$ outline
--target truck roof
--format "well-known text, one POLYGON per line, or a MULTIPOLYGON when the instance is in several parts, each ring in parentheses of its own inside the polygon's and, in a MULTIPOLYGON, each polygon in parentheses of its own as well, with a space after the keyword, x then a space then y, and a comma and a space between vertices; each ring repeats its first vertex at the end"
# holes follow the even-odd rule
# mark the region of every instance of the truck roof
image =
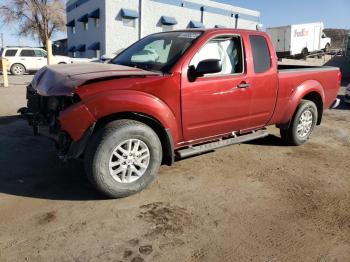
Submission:
MULTIPOLYGON (((168 31, 167 32, 199 32, 197 31, 204 32, 225 32, 229 31, 244 32, 255 32, 265 33, 265 32, 257 30, 242 29, 228 28, 187 28, 185 29, 180 29, 176 30, 168 31)), ((163 33, 163 32, 157 32, 159 33, 154 33, 156 34, 163 33)))

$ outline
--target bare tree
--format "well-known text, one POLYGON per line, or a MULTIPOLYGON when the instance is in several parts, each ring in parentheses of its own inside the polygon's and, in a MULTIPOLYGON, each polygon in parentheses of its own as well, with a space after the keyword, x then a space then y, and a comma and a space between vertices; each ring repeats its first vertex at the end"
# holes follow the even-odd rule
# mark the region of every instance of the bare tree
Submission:
POLYGON ((56 32, 66 30, 65 23, 66 23, 65 14, 65 10, 63 0, 7 0, 5 4, 0 5, 0 19, 3 23, 10 24, 16 24, 19 29, 18 35, 23 36, 29 36, 33 37, 41 42, 46 49, 46 41, 56 32))

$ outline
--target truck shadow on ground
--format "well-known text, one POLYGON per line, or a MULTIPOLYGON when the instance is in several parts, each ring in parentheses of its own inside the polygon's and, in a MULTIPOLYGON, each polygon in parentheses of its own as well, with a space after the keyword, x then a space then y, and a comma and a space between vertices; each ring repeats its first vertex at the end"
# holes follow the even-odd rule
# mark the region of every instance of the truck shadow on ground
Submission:
POLYGON ((86 200, 102 200, 107 199, 90 185, 86 177, 82 161, 72 161, 65 163, 59 160, 55 154, 52 142, 42 137, 34 137, 30 128, 24 120, 20 120, 16 117, 0 117, 0 193, 12 195, 43 199, 58 200, 69 200, 73 201, 86 200))
POLYGON ((288 146, 283 142, 281 138, 275 135, 269 134, 267 137, 250 141, 245 143, 246 144, 252 145, 269 146, 284 147, 288 146))

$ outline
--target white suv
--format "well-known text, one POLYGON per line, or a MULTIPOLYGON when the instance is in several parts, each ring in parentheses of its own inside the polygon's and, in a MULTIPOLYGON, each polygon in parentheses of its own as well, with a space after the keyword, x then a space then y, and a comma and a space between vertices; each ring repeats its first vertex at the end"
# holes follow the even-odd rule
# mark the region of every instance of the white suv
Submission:
MULTIPOLYGON (((40 70, 43 67, 47 65, 47 52, 43 49, 39 48, 25 47, 6 47, 0 52, 0 57, 5 58, 9 61, 9 68, 10 72, 14 75, 21 75, 27 72, 31 72, 40 70)), ((71 58, 64 56, 53 56, 53 64, 71 64, 71 58)))

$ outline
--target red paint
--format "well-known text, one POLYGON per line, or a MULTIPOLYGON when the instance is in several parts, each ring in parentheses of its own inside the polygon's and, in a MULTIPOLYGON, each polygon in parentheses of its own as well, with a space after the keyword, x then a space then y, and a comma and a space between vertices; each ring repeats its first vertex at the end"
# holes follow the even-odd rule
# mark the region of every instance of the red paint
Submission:
POLYGON ((158 120, 165 128, 169 128, 174 140, 175 148, 199 142, 226 135, 234 131, 245 131, 262 128, 267 125, 286 123, 290 120, 298 104, 303 97, 311 92, 316 92, 321 96, 325 108, 329 108, 336 97, 340 86, 340 80, 339 70, 317 70, 293 71, 278 73, 275 51, 268 36, 262 32, 244 30, 222 29, 213 29, 205 31, 201 37, 183 56, 174 66, 170 75, 160 75, 106 80, 79 87, 75 91, 83 101, 64 111, 60 116, 62 129, 68 132, 74 140, 79 139, 87 128, 97 120, 112 114, 126 112, 134 112, 146 114, 158 120), (245 56, 245 73, 238 75, 207 77, 202 77, 191 83, 187 77, 188 65, 191 59, 207 40, 214 37, 229 34, 239 34, 243 40, 245 56), (249 36, 260 35, 266 37, 270 51, 272 67, 268 71, 261 74, 255 74, 249 36), (235 88, 241 83, 248 83, 252 86, 247 89, 241 89, 235 88))
POLYGON ((78 140, 80 139, 82 135, 89 126, 96 121, 96 119, 90 112, 84 104, 80 103, 77 104, 72 106, 65 110, 66 111, 61 112, 59 118, 61 125, 66 132, 68 132, 73 140, 78 140))

